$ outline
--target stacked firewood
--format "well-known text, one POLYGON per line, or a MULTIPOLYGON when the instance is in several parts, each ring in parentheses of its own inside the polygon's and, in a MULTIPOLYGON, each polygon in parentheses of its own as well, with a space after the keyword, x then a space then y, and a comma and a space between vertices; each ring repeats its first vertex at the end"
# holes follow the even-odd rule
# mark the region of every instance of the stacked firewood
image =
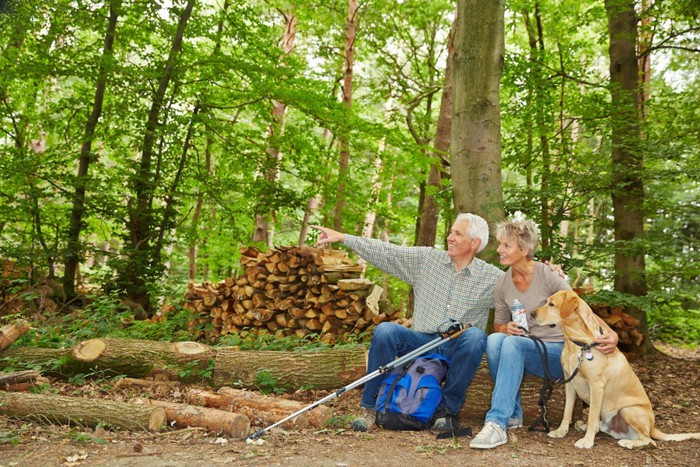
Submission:
POLYGON ((637 328, 640 321, 624 311, 622 307, 618 306, 614 306, 597 304, 592 304, 591 309, 599 316, 618 334, 619 344, 637 347, 641 345, 645 337, 637 328))
POLYGON ((323 342, 330 342, 347 334, 357 334, 368 331, 381 322, 391 320, 394 313, 386 300, 380 300, 383 289, 369 280, 361 278, 362 266, 352 261, 344 251, 306 247, 278 247, 265 252, 253 247, 241 249, 242 274, 217 283, 190 284, 185 297, 185 307, 198 313, 198 317, 189 324, 194 333, 198 328, 209 339, 246 330, 272 332, 279 336, 295 335, 300 337, 317 332, 323 342))

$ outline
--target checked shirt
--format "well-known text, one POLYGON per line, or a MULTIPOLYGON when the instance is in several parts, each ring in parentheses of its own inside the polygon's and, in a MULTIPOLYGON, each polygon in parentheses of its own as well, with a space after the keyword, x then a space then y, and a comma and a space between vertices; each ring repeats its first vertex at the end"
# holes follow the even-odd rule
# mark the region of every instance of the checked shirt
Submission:
POLYGON ((467 267, 457 273, 446 251, 428 247, 404 247, 378 240, 346 234, 343 244, 377 268, 398 278, 412 286, 414 290, 414 308, 412 322, 412 330, 423 333, 436 333, 446 331, 452 320, 475 326, 485 331, 490 310, 494 308, 493 292, 498 279, 504 272, 476 257, 467 267))

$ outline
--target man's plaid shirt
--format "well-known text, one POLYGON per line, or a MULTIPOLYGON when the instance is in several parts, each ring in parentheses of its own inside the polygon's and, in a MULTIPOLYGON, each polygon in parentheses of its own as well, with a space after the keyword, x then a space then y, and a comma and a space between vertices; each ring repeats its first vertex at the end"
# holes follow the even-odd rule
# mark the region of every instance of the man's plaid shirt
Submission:
POLYGON ((500 269, 477 258, 457 274, 446 251, 428 247, 403 247, 379 240, 345 234, 344 244, 380 270, 395 276, 413 287, 415 300, 412 322, 412 330, 424 333, 445 332, 451 320, 456 320, 464 324, 470 324, 485 330, 490 309, 494 308, 493 294, 497 279, 504 273, 500 269))

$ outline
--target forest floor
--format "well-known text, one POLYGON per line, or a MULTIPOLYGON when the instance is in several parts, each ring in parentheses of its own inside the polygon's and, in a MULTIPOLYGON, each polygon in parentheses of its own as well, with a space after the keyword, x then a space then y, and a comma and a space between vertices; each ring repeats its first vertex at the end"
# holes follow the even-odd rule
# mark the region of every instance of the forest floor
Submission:
MULTIPOLYGON (((316 466, 450 466, 461 465, 482 466, 505 465, 534 466, 700 466, 700 439, 676 443, 657 442, 657 446, 633 451, 621 448, 607 435, 599 434, 592 450, 575 449, 574 443, 581 435, 573 430, 563 439, 551 439, 541 432, 530 432, 527 428, 539 415, 538 390, 524 391, 525 427, 509 431, 509 443, 495 449, 482 451, 470 449, 468 436, 439 441, 431 432, 403 432, 376 430, 366 433, 351 432, 348 427, 353 414, 357 412, 360 393, 358 388, 328 402, 335 414, 332 426, 321 430, 287 431, 273 429, 264 436, 259 444, 218 436, 196 429, 175 429, 160 433, 135 433, 80 429, 15 421, 0 417, 0 466, 204 466, 226 465, 311 467, 316 466)), ((662 352, 630 362, 647 390, 655 410, 657 426, 665 432, 700 432, 700 349, 692 350, 656 345, 662 352)), ((475 434, 481 429, 489 401, 490 390, 487 372, 482 368, 470 390, 463 410, 460 414, 463 426, 470 426, 475 434)), ((124 398, 119 390, 90 383, 80 387, 51 379, 51 386, 62 394, 83 395, 89 397, 124 398)), ((557 388, 548 403, 548 418, 554 428, 558 425, 563 407, 563 390, 557 388)), ((310 404, 330 393, 322 391, 305 391, 286 396, 310 404)), ((185 387, 156 398, 181 402, 185 387)), ((579 401, 575 414, 580 417, 586 412, 579 401)), ((256 425, 252 430, 264 428, 256 425)))

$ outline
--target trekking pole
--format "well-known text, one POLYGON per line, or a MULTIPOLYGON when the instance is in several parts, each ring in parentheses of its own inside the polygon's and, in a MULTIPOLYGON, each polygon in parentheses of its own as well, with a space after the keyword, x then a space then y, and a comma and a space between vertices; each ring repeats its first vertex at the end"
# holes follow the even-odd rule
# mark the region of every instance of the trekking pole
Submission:
POLYGON ((448 340, 455 339, 465 330, 471 326, 470 324, 464 325, 458 322, 454 322, 444 333, 422 346, 402 356, 355 381, 339 389, 325 397, 303 408, 283 419, 275 423, 248 436, 246 441, 258 438, 273 428, 284 423, 337 397, 350 390, 355 388, 380 375, 388 372, 398 366, 439 346, 448 340))

